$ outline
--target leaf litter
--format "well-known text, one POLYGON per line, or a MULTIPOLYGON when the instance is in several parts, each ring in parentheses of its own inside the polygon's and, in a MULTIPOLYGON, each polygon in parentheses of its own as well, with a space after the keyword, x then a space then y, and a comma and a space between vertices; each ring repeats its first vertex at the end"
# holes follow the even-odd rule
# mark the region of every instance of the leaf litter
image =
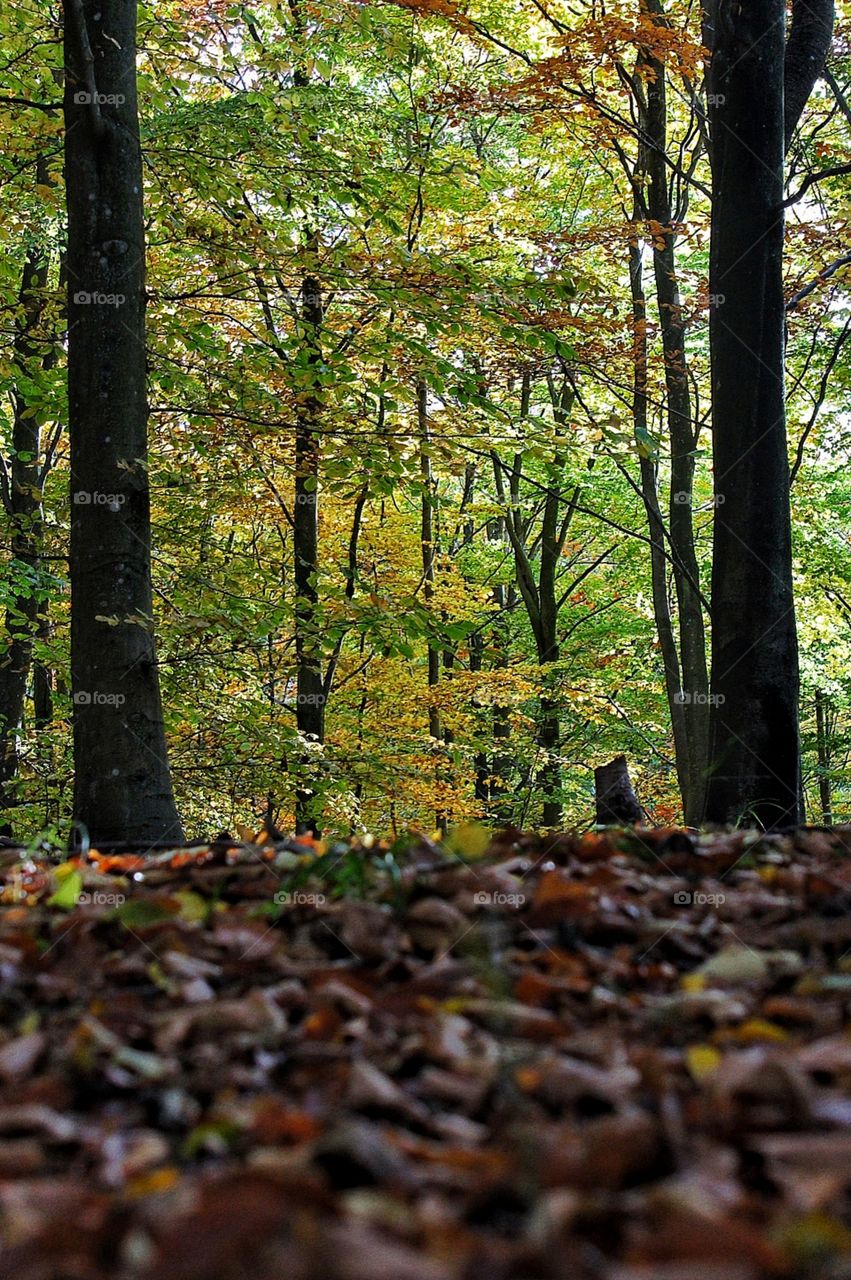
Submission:
POLYGON ((443 846, 418 836, 392 847, 371 838, 327 847, 314 841, 216 842, 147 855, 90 852, 63 862, 11 849, 0 850, 0 1274, 22 1280, 608 1280, 849 1280, 851 1260, 851 827, 771 836, 655 830, 544 837, 501 832, 486 847, 480 830, 464 828, 443 846))

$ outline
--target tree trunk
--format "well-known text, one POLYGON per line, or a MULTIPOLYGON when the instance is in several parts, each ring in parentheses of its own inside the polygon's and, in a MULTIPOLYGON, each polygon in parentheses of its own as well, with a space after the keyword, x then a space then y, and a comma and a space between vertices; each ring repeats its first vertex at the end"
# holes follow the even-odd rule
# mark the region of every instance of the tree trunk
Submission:
MULTIPOLYGON (((689 786, 689 752, 679 660, 669 601, 667 559, 665 551, 665 530, 658 495, 656 461, 640 451, 641 493, 648 521, 652 594, 655 624, 663 663, 665 686, 672 728, 678 783, 685 813, 689 786)), ((643 282, 642 245, 638 234, 639 210, 636 202, 634 213, 635 230, 630 239, 629 261, 633 316, 633 426, 637 441, 646 440, 648 433, 648 417, 646 299, 643 282)))
POLYGON ((85 826, 92 840, 158 841, 182 838, 168 767, 152 622, 145 340, 145 259, 141 159, 136 98, 136 0, 69 0, 65 7, 65 150, 68 220, 68 379, 71 479, 71 662, 74 708, 75 820, 85 826))
MULTIPOLYGON (((437 554, 435 520, 436 492, 429 453, 429 436, 427 386, 424 380, 420 380, 416 388, 418 429, 420 441, 420 468, 422 484, 421 513, 421 550, 423 570, 423 598, 430 615, 434 596, 435 566, 437 554)), ((440 684, 441 664, 441 647, 431 639, 428 645, 428 709, 429 737, 437 744, 444 740, 440 714, 435 695, 440 684)), ((439 805, 435 815, 437 829, 444 830, 447 818, 439 805)))
MULTIPOLYGON (((556 572, 559 556, 558 533, 560 494, 563 466, 561 457, 557 454, 552 465, 553 474, 546 492, 542 525, 539 579, 539 607, 540 625, 537 638, 538 660, 545 684, 552 680, 552 666, 560 657, 557 631, 558 609, 556 590, 556 572)), ((541 696, 538 745, 544 757, 544 763, 539 776, 539 782, 544 798, 541 824, 546 828, 559 829, 563 819, 563 807, 561 799, 560 726, 560 709, 558 699, 545 695, 541 696)))
POLYGON ((796 127, 817 80, 822 73, 830 49, 835 17, 835 0, 792 0, 792 22, 784 58, 785 83, 784 88, 784 134, 785 146, 788 151, 796 127))
POLYGON ((750 0, 747 5, 722 4, 716 8, 710 87, 713 183, 710 281, 714 467, 716 500, 712 594, 712 705, 710 711, 710 767, 705 818, 714 823, 754 822, 768 828, 797 823, 801 817, 798 705, 799 677, 793 593, 789 475, 784 403, 783 184, 784 130, 784 0, 750 0))
MULTIPOLYGON (((297 727, 302 737, 323 744, 325 735, 325 689, 319 616, 319 537, 318 514, 319 452, 318 420, 320 413, 320 390, 318 382, 318 366, 321 360, 321 335, 323 308, 320 281, 309 273, 302 282, 302 320, 304 335, 298 399, 295 448, 294 577, 296 598, 295 635, 297 674, 297 727)), ((298 788, 296 798, 296 830, 318 834, 319 804, 313 789, 305 783, 298 788)))
POLYGON ((608 763, 595 769, 595 789, 596 811, 595 821, 597 825, 632 825, 642 820, 643 813, 632 786, 625 756, 620 755, 608 763))
MULTIPOLYGON (((423 380, 417 384, 417 412, 420 443, 420 469, 422 484, 421 511, 421 551, 423 571, 423 598, 427 607, 431 609, 434 593, 436 551, 434 511, 436 498, 434 482, 429 451, 429 437, 427 395, 427 386, 423 380)), ((442 737, 439 710, 432 697, 440 682, 440 647, 431 641, 428 647, 429 733, 432 738, 439 741, 442 737)))
MULTIPOLYGON (((516 764, 509 748, 511 733, 510 707, 495 702, 492 714, 493 755, 490 772, 489 797, 490 811, 495 822, 504 826, 511 824, 514 811, 514 794, 512 788, 512 775, 516 764)), ((494 590, 494 602, 501 613, 494 625, 494 645, 497 655, 493 666, 498 670, 508 670, 509 632, 508 620, 516 601, 516 593, 513 586, 498 585, 494 590)))
POLYGON ((821 821, 828 826, 833 824, 833 818, 830 776, 830 751, 827 727, 827 713, 826 700, 822 691, 817 689, 815 697, 817 739, 818 779, 821 814, 821 821))
MULTIPOLYGON (((11 525, 11 561, 7 569, 9 581, 17 585, 6 611, 5 630, 8 642, 0 664, 0 810, 5 810, 14 802, 9 788, 18 768, 17 735, 22 722, 26 690, 32 663, 33 642, 43 610, 39 581, 43 519, 40 473, 41 455, 40 406, 31 403, 18 385, 13 396, 12 450, 8 468, 9 488, 5 496, 11 525)), ((45 352, 36 332, 43 316, 50 256, 37 246, 30 250, 24 265, 19 300, 20 312, 14 342, 14 362, 22 382, 33 377, 35 363, 46 363, 45 352)), ((43 164, 39 160, 40 181, 44 181, 43 164)))
MULTIPOLYGON (((475 780, 474 789, 475 799, 482 810, 486 811, 490 795, 489 779, 490 771, 488 754, 486 750, 480 749, 475 752, 474 763, 475 780)), ((480 630, 475 630, 470 637, 469 650, 469 670, 471 674, 482 672, 484 665, 484 636, 480 630)), ((465 468, 464 497, 462 504, 462 515, 464 504, 472 504, 474 496, 476 479, 476 463, 468 463, 465 468)), ((474 544, 475 534, 475 526, 472 517, 467 514, 464 523, 462 544, 466 549, 474 544)), ((479 708, 480 704, 475 700, 473 706, 479 708)))
MULTIPOLYGON (((645 57, 648 70, 646 118, 648 184, 647 203, 649 216, 653 223, 653 262, 664 359, 667 420, 671 454, 669 526, 678 615, 682 687, 681 709, 685 732, 685 750, 683 762, 683 802, 686 824, 697 825, 703 813, 708 746, 708 699, 709 685, 705 628, 699 588, 700 574, 694 541, 693 492, 697 433, 693 420, 685 342, 686 326, 679 288, 676 261, 676 237, 666 158, 668 146, 666 64, 651 55, 645 57)), ((660 0, 645 0, 647 10, 660 26, 664 17, 660 0)))

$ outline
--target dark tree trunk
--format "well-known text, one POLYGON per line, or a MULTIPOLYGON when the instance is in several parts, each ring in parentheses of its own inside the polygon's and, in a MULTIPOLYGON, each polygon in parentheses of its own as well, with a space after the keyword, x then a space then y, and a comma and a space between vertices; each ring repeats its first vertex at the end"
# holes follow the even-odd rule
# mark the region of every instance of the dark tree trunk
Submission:
MULTIPOLYGON (((305 738, 323 744, 325 735, 325 683, 323 675, 322 637, 319 619, 319 537, 318 514, 320 390, 318 380, 318 366, 321 360, 321 335, 323 308, 320 282, 314 275, 305 275, 302 286, 303 357, 298 394, 295 451, 294 574, 296 598, 295 629, 297 676, 297 728, 305 738)), ((312 789, 306 784, 299 787, 296 797, 296 822, 298 831, 318 833, 319 803, 312 789)))
MULTIPOLYGON (((670 188, 670 174, 666 159, 668 147, 666 67, 661 60, 647 55, 646 149, 648 174, 647 209, 654 226, 653 262, 665 369, 667 423, 671 455, 669 522, 671 551, 677 599, 681 677, 681 712, 685 733, 685 749, 682 761, 682 792, 686 824, 697 825, 703 812, 708 746, 708 700, 709 684, 705 628, 700 591, 700 572, 695 548, 693 514, 693 494, 697 432, 693 419, 686 349, 686 325, 680 294, 676 261, 676 235, 670 188)), ((661 0, 646 0, 647 11, 661 25, 663 21, 661 0)))
MULTIPOLYGON (((435 515, 437 496, 429 450, 429 434, 427 386, 424 380, 420 380, 416 388, 418 429, 420 441, 420 469, 422 485, 421 510, 421 551, 423 570, 423 598, 429 613, 430 626, 435 622, 431 614, 433 604, 437 551, 437 537, 435 515)), ((440 684, 441 666, 441 647, 435 640, 430 639, 427 653, 428 709, 429 735, 435 744, 438 780, 440 780, 440 748, 437 744, 442 743, 444 735, 436 694, 440 684)), ((440 830, 446 829, 446 816, 439 805, 435 814, 436 827, 440 830)))
POLYGON ((822 73, 830 48, 835 18, 835 0, 792 0, 792 21, 785 53, 784 118, 785 145, 788 150, 796 127, 818 78, 822 73))
MULTIPOLYGON (((36 661, 33 665, 32 687, 33 709, 33 719, 36 730, 44 730, 52 724, 54 711, 53 704, 53 672, 43 661, 36 661)), ((43 611, 38 620, 37 636, 40 641, 45 642, 50 638, 51 628, 46 611, 43 611)))
MULTIPOLYGON (((324 305, 321 283, 315 273, 319 244, 316 226, 307 225, 303 244, 312 267, 302 279, 301 300, 302 341, 297 376, 297 406, 294 495, 295 499, 294 530, 295 639, 297 670, 297 727, 303 738, 324 744, 326 698, 319 607, 319 552, 318 489, 319 484, 321 393, 322 329, 324 321, 324 305)), ((299 833, 309 832, 318 836, 321 802, 306 779, 296 790, 296 828, 299 833)), ((299 58, 305 58, 306 24, 300 0, 288 0, 299 58)), ((311 80, 306 59, 298 62, 293 75, 293 84, 302 91, 309 88, 311 80)), ((302 779, 309 770, 307 759, 301 762, 302 779)), ((311 130, 311 142, 317 142, 316 130, 311 130)))
MULTIPOLYGON (((490 764, 487 752, 482 748, 476 752, 474 760, 475 780, 475 798, 479 805, 486 809, 490 799, 490 764)), ((469 671, 476 674, 484 669, 484 640, 482 635, 477 632, 470 637, 469 671)))
MULTIPOLYGON (((510 825, 514 811, 511 779, 515 764, 509 749, 511 734, 510 707, 495 702, 492 713, 493 755, 490 770, 489 795, 489 813, 493 821, 504 826, 510 825)), ((492 599, 497 611, 493 628, 494 670, 508 670, 510 639, 510 618, 517 601, 516 590, 513 585, 498 584, 493 589, 492 599)), ((505 547, 508 541, 505 517, 489 522, 489 539, 505 547)))
POLYGON ((69 0, 65 7, 65 151, 68 216, 68 366, 71 481, 71 662, 74 705, 75 817, 95 840, 159 841, 182 838, 168 768, 152 622, 145 342, 145 261, 141 159, 136 98, 136 0, 69 0))
MULTIPOLYGON (((542 826, 552 828, 560 827, 563 815, 561 795, 562 775, 560 756, 561 739, 560 708, 554 668, 559 659, 557 568, 579 497, 578 487, 563 513, 562 506, 564 460, 556 447, 549 470, 549 477, 544 492, 540 541, 540 561, 536 577, 530 555, 530 521, 523 516, 521 505, 522 454, 516 454, 511 469, 504 467, 495 450, 491 452, 498 500, 505 511, 504 524, 514 555, 517 588, 525 606, 534 638, 543 687, 540 702, 537 742, 542 763, 538 771, 537 785, 543 794, 542 826), (505 489, 504 472, 509 476, 509 493, 505 489)), ((550 375, 548 381, 556 438, 565 431, 574 393, 567 371, 563 368, 561 388, 550 375)), ((520 410, 522 419, 530 413, 531 379, 527 372, 523 377, 520 410)))
MULTIPOLYGON (((421 509, 421 553, 423 569, 423 598, 427 607, 431 609, 434 593, 436 554, 435 519, 436 494, 429 450, 429 432, 426 382, 420 381, 417 386, 417 413, 420 442, 420 469, 422 484, 421 509)), ((433 696, 440 683, 440 646, 431 640, 428 647, 429 734, 436 742, 442 739, 441 722, 438 708, 433 696)))
MULTIPOLYGON (((18 768, 17 736, 23 717, 25 696, 32 663, 33 639, 37 633, 43 610, 40 582, 42 527, 40 410, 17 385, 13 398, 12 446, 8 469, 9 480, 8 491, 4 496, 11 525, 11 561, 8 568, 9 580, 19 585, 6 611, 5 630, 8 642, 0 660, 0 810, 6 810, 12 802, 10 787, 18 768)), ((15 367, 22 383, 33 376, 35 363, 49 363, 37 333, 44 311, 50 257, 38 247, 31 249, 24 264, 19 300, 19 316, 14 342, 15 367)))
MULTIPOLYGON (((540 623, 537 638, 538 660, 546 685, 553 681, 552 666, 560 657, 557 631, 558 609, 556 586, 556 570, 560 554, 559 531, 560 487, 562 482, 563 460, 557 455, 552 466, 553 474, 545 495, 542 528, 538 594, 540 623)), ((538 781, 544 797, 542 823, 545 828, 555 829, 561 826, 563 817, 561 794, 562 777, 560 758, 560 709, 557 697, 545 694, 541 697, 538 742, 544 761, 538 781)))
MULTIPOLYGON (((655 623, 663 665, 667 698, 672 728, 678 782, 685 812, 688 813, 689 769, 689 750, 679 660, 668 591, 668 565, 664 524, 658 497, 657 465, 653 458, 640 454, 641 493, 648 521, 652 594, 655 623)), ((648 373, 646 299, 643 282, 642 248, 638 233, 639 209, 634 209, 635 232, 631 237, 629 249, 630 280, 633 312, 633 425, 637 441, 648 438, 648 373)))
MULTIPOLYGON (((464 498, 462 504, 462 514, 465 514, 463 534, 463 547, 469 547, 473 545, 475 537, 475 524, 465 509, 473 502, 476 482, 476 463, 468 463, 465 469, 464 498)), ((475 798, 482 810, 486 810, 490 795, 489 777, 490 773, 489 759, 486 750, 481 749, 476 752, 474 759, 475 780, 474 791, 475 798)), ((484 667, 484 638, 481 630, 475 630, 470 637, 469 656, 469 669, 471 673, 481 672, 484 667)), ((474 701, 474 705, 479 709, 480 704, 474 701)))
POLYGON ((598 825, 632 825, 641 821, 643 813, 632 786, 625 756, 621 755, 606 764, 595 769, 595 787, 596 815, 595 820, 598 825))
POLYGON ((714 465, 716 500, 712 594, 712 705, 710 715, 710 762, 705 818, 714 823, 752 821, 769 828, 799 822, 801 813, 798 705, 799 677, 793 593, 789 483, 784 394, 783 195, 784 119, 784 0, 749 0, 748 5, 720 4, 714 14, 714 47, 709 80, 713 171, 713 208, 710 279, 714 465))
MULTIPOLYGON (((493 708, 492 718, 493 755, 490 773, 489 796, 490 812, 495 822, 504 826, 510 825, 514 814, 514 794, 512 788, 512 777, 515 767, 515 761, 510 751, 511 729, 510 707, 496 703, 493 708)), ((496 620, 494 632, 494 645, 497 655, 494 664, 495 669, 507 670, 509 645, 508 628, 508 617, 516 602, 515 588, 499 585, 494 590, 494 601, 504 615, 496 620)))
POLYGON ((817 689, 815 697, 817 740, 818 780, 821 815, 821 821, 826 825, 832 825, 833 819, 830 774, 830 748, 827 724, 828 718, 826 700, 822 691, 817 689))

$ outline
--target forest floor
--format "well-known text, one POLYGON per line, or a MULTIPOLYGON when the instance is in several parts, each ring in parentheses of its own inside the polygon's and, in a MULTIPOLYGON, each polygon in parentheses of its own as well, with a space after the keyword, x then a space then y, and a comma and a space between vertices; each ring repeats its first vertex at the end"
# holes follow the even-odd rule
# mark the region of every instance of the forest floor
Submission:
POLYGON ((421 838, 391 848, 377 841, 329 847, 283 841, 265 848, 227 842, 140 857, 91 854, 59 864, 49 856, 0 852, 0 1231, 0 1275, 18 1280, 488 1280, 847 1280, 851 1275, 851 827, 770 836, 649 830, 545 838, 506 833, 485 849, 482 831, 467 827, 442 846, 421 838))

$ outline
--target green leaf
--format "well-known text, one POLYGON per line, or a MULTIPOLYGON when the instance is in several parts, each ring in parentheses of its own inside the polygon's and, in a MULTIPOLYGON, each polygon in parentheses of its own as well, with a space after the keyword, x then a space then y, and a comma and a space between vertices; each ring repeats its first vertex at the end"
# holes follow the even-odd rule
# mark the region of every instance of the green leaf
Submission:
POLYGON ((59 887, 49 899, 47 905, 56 907, 63 910, 70 911, 76 906, 83 887, 83 876, 78 870, 69 868, 69 864, 64 864, 57 869, 57 878, 61 877, 59 887))
POLYGON ((112 916, 129 928, 142 927, 172 918, 175 913, 173 908, 169 908, 159 902, 141 899, 130 899, 116 908, 112 916))

